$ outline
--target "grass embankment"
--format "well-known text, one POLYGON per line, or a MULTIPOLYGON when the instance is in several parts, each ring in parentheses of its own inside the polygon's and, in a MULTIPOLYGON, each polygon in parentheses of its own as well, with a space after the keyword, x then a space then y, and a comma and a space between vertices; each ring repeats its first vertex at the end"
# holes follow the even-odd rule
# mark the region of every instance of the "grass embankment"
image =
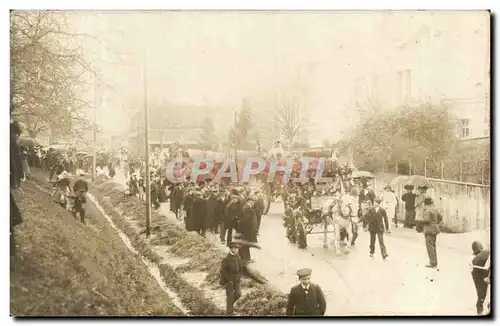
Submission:
POLYGON ((139 257, 128 250, 115 231, 103 218, 90 215, 88 219, 92 227, 80 223, 61 207, 51 201, 50 195, 40 190, 30 181, 23 185, 24 195, 15 197, 25 221, 16 231, 17 252, 10 262, 10 274, 11 314, 15 316, 147 316, 179 316, 184 314, 172 302, 170 297, 162 291, 139 257))
MULTIPOLYGON (((152 238, 149 242, 144 235, 144 203, 137 198, 124 197, 122 191, 117 189, 116 184, 109 182, 95 187, 92 191, 105 211, 131 240, 135 248, 152 261, 159 262, 160 258, 151 248, 156 245, 164 245, 169 246, 169 254, 182 258, 188 258, 189 262, 179 266, 174 269, 167 265, 161 265, 160 270, 166 283, 179 290, 182 302, 193 311, 198 311, 204 315, 217 315, 223 313, 215 305, 205 298, 202 292, 197 288, 184 281, 180 275, 187 271, 204 272, 208 273, 205 281, 207 285, 218 286, 220 263, 225 254, 215 248, 211 243, 195 234, 187 232, 153 210, 152 214, 152 238), (138 233, 120 212, 124 212, 133 219, 140 228, 138 233)), ((260 316, 276 316, 283 315, 286 302, 286 295, 276 291, 268 286, 244 279, 242 283, 242 288, 253 288, 251 292, 246 295, 236 303, 236 309, 240 315, 260 316)))

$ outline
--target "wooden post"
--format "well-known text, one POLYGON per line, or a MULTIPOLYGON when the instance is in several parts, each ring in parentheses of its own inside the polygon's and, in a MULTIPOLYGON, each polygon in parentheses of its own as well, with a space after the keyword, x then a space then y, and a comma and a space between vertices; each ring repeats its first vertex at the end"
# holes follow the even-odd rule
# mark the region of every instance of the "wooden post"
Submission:
POLYGON ((151 231, 151 212, 150 183, 150 176, 149 153, 149 110, 147 102, 147 86, 146 65, 144 62, 143 71, 144 100, 145 122, 145 156, 146 160, 145 173, 146 210, 146 235, 149 236, 151 231))
POLYGON ((459 168, 460 178, 461 183, 463 180, 463 166, 462 162, 460 162, 459 168))
POLYGON ((412 170, 411 157, 408 161, 409 173, 409 175, 412 175, 412 170))
POLYGON ((444 179, 444 161, 445 160, 441 159, 441 179, 444 179))
POLYGON ((396 162, 395 171, 396 169, 395 173, 398 174, 398 161, 396 161, 396 162))
POLYGON ((427 177, 427 158, 424 158, 424 177, 427 177))

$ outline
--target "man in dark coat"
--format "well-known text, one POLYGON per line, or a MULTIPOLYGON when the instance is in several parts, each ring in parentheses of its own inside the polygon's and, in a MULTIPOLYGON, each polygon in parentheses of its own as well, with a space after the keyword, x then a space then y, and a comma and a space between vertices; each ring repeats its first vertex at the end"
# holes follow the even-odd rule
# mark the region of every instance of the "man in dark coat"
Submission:
POLYGON ((358 200, 359 208, 358 215, 360 219, 362 219, 363 223, 363 227, 367 227, 367 221, 366 223, 365 215, 370 208, 374 206, 375 195, 372 189, 370 188, 371 186, 370 182, 368 180, 362 179, 362 188, 359 193, 358 200))
POLYGON ((175 208, 174 210, 175 205, 174 200, 176 190, 177 192, 178 184, 174 184, 169 187, 170 193, 169 209, 170 211, 175 213, 175 208))
POLYGON ((474 259, 472 261, 472 272, 471 272, 477 294, 477 300, 476 304, 477 314, 480 315, 483 313, 484 307, 484 302, 486 298, 488 288, 490 280, 489 281, 490 275, 490 250, 483 250, 483 246, 479 242, 475 241, 472 244, 472 250, 474 255, 474 259))
POLYGON ((188 218, 186 227, 187 231, 196 231, 205 238, 207 225, 206 220, 206 199, 201 191, 196 191, 191 208, 191 211, 188 218))
POLYGON ((186 230, 190 231, 194 231, 192 230, 188 230, 188 221, 190 220, 191 210, 192 205, 194 200, 194 195, 193 192, 195 191, 188 186, 184 197, 182 205, 185 212, 184 220, 186 228, 186 230))
POLYGON ((226 295, 226 309, 228 315, 233 315, 234 311, 234 304, 241 296, 241 277, 243 269, 243 263, 240 258, 238 254, 238 249, 240 246, 233 242, 229 244, 230 251, 227 256, 223 259, 221 263, 220 274, 220 279, 219 284, 225 287, 226 295))
POLYGON ((175 185, 174 185, 171 193, 171 197, 170 201, 171 211, 175 213, 176 217, 179 217, 179 212, 181 208, 182 203, 184 196, 184 186, 181 184, 177 184, 175 185))
POLYGON ((213 214, 213 219, 211 227, 214 229, 214 233, 218 233, 220 230, 223 223, 224 217, 225 205, 224 198, 224 194, 223 192, 219 190, 215 195, 215 200, 213 214))
POLYGON ((423 212, 425 208, 424 199, 425 201, 426 196, 427 186, 420 186, 417 188, 417 192, 415 200, 415 228, 418 233, 422 233, 424 224, 422 221, 423 221, 423 212))
POLYGON ((158 183, 158 179, 153 176, 155 175, 151 174, 150 193, 150 199, 152 204, 155 209, 159 209, 160 208, 159 197, 160 187, 158 183))
POLYGON ((56 177, 66 170, 65 161, 62 157, 58 159, 54 165, 49 176, 49 180, 53 180, 51 179, 55 176, 56 177))
POLYGON ((326 311, 326 301, 323 292, 319 286, 310 282, 312 270, 310 269, 307 268, 296 271, 300 282, 301 283, 291 288, 288 298, 286 313, 287 316, 323 316, 326 311))
POLYGON ((374 200, 374 207, 370 208, 368 212, 365 216, 368 227, 368 231, 370 232, 370 257, 373 257, 375 250, 375 241, 378 236, 378 239, 382 257, 385 260, 388 256, 383 237, 384 230, 388 230, 388 225, 385 225, 384 229, 384 222, 387 221, 387 215, 385 210, 380 206, 381 200, 379 197, 374 200))
MULTIPOLYGON (((241 232, 242 240, 257 243, 257 220, 254 208, 254 200, 250 197, 244 205, 243 210, 237 232, 241 232)), ((247 261, 251 261, 250 248, 247 246, 245 246, 240 249, 240 255, 243 260, 247 261)))
POLYGON ((264 201, 262 197, 258 191, 255 195, 254 200, 254 208, 257 221, 257 227, 256 232, 258 236, 260 228, 260 227, 263 214, 264 214, 264 201))
POLYGON ((11 188, 18 188, 24 175, 22 160, 23 160, 23 154, 21 149, 17 142, 20 135, 22 133, 21 128, 18 122, 11 122, 10 125, 10 182, 11 188))
POLYGON ((167 202, 167 197, 166 192, 168 184, 167 183, 167 178, 163 178, 160 176, 157 177, 159 187, 158 200, 160 203, 164 203, 167 202))
POLYGON ((206 217, 208 229, 213 233, 218 233, 218 230, 216 226, 214 228, 215 213, 216 212, 214 212, 217 199, 216 194, 213 189, 207 189, 206 208, 206 217))
POLYGON ((442 221, 442 216, 433 205, 433 199, 427 195, 424 199, 424 203, 423 220, 420 222, 423 227, 423 232, 425 237, 425 241, 429 259, 429 264, 425 266, 431 268, 436 268, 438 264, 436 245, 437 236, 440 232, 439 225, 442 221))
POLYGON ((408 228, 412 228, 415 224, 415 218, 416 214, 415 209, 415 204, 416 194, 413 193, 414 186, 412 185, 405 185, 404 188, 406 191, 402 196, 401 198, 405 205, 405 216, 404 227, 408 228))
POLYGON ((220 237, 222 243, 230 243, 232 240, 232 235, 233 229, 238 229, 238 224, 243 212, 243 205, 242 200, 239 196, 237 191, 233 189, 233 195, 230 197, 225 209, 223 226, 222 228, 223 232, 221 232, 220 237), (227 238, 225 237, 227 232, 227 238))
POLYGON ((17 143, 18 138, 21 133, 21 129, 19 123, 15 122, 11 122, 10 127, 10 185, 11 189, 10 196, 10 255, 15 256, 15 242, 14 227, 22 223, 23 221, 22 216, 12 194, 12 189, 16 189, 20 186, 21 180, 23 177, 23 169, 22 164, 21 151, 17 143))

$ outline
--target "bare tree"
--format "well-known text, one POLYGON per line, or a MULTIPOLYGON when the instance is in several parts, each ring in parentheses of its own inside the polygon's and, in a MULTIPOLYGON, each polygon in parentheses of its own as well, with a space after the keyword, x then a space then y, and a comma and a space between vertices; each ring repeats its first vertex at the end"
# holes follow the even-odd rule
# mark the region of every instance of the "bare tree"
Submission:
POLYGON ((281 133, 286 139, 290 148, 294 142, 303 130, 307 127, 308 123, 308 118, 306 114, 304 114, 300 103, 297 99, 291 98, 281 98, 278 104, 278 107, 276 111, 275 118, 281 133))
POLYGON ((88 90, 89 83, 94 82, 99 76, 92 67, 92 63, 85 60, 81 39, 87 37, 94 38, 91 35, 72 33, 69 21, 69 13, 61 11, 10 11, 11 90, 11 113, 25 123, 28 131, 32 137, 36 137, 40 132, 50 130, 63 135, 74 134, 91 127, 85 116, 85 111, 94 104, 82 99, 82 94, 88 90))

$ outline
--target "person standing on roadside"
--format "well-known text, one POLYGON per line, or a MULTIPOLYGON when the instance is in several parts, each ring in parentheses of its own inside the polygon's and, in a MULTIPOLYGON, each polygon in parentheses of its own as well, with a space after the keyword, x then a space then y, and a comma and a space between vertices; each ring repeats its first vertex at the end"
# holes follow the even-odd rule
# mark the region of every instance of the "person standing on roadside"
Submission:
POLYGON ((292 287, 288 297, 286 312, 286 316, 324 316, 326 309, 326 302, 325 297, 319 285, 311 283, 311 278, 312 270, 308 268, 297 270, 297 274, 300 283, 292 287))
POLYGON ((405 211, 405 216, 404 227, 407 228, 412 228, 415 224, 415 200, 416 196, 413 192, 414 186, 412 185, 405 185, 404 188, 406 192, 403 194, 401 198, 404 203, 405 211))
POLYGON ((12 191, 19 188, 23 177, 23 168, 22 163, 21 150, 17 143, 19 136, 22 133, 20 124, 16 121, 11 121, 10 124, 10 192, 10 256, 15 256, 16 245, 15 240, 15 227, 23 222, 22 215, 12 194, 12 191))
POLYGON ((386 212, 388 219, 387 228, 386 232, 391 233, 390 227, 390 223, 394 221, 396 228, 397 226, 397 219, 396 212, 398 204, 398 202, 393 190, 392 189, 390 185, 386 185, 382 193, 382 201, 383 207, 386 212))
MULTIPOLYGON (((471 274, 473 279, 477 294, 477 299, 476 304, 477 314, 479 315, 483 314, 484 307, 484 303, 486 298, 488 288, 490 281, 490 250, 484 250, 480 242, 474 241, 472 244, 472 250, 474 255, 474 259, 472 261, 472 270, 471 274)), ((488 309, 490 308, 488 304, 488 309)))
POLYGON ((368 226, 368 230, 370 233, 370 257, 373 257, 375 250, 375 241, 378 236, 379 244, 382 256, 384 260, 388 257, 387 250, 385 246, 383 236, 384 230, 388 230, 388 220, 386 212, 379 204, 383 201, 379 198, 374 199, 374 207, 370 208, 370 209, 366 215, 366 219, 368 226))
POLYGON ((415 199, 415 221, 416 229, 417 233, 421 233, 423 230, 423 214, 425 206, 424 201, 424 200, 426 196, 427 186, 420 186, 417 188, 418 192, 415 199))
POLYGON ((223 259, 221 263, 220 276, 219 284, 225 287, 226 295, 226 309, 227 315, 234 315, 234 304, 241 296, 241 284, 240 282, 243 269, 243 264, 238 252, 240 245, 232 241, 229 245, 229 252, 227 256, 223 259))
POLYGON ((437 268, 438 263, 436 245, 437 235, 440 233, 439 226, 442 221, 442 216, 434 206, 433 199, 429 196, 425 196, 424 201, 423 220, 420 222, 423 228, 423 232, 425 237, 425 242, 429 259, 429 264, 425 267, 432 268, 437 268))

